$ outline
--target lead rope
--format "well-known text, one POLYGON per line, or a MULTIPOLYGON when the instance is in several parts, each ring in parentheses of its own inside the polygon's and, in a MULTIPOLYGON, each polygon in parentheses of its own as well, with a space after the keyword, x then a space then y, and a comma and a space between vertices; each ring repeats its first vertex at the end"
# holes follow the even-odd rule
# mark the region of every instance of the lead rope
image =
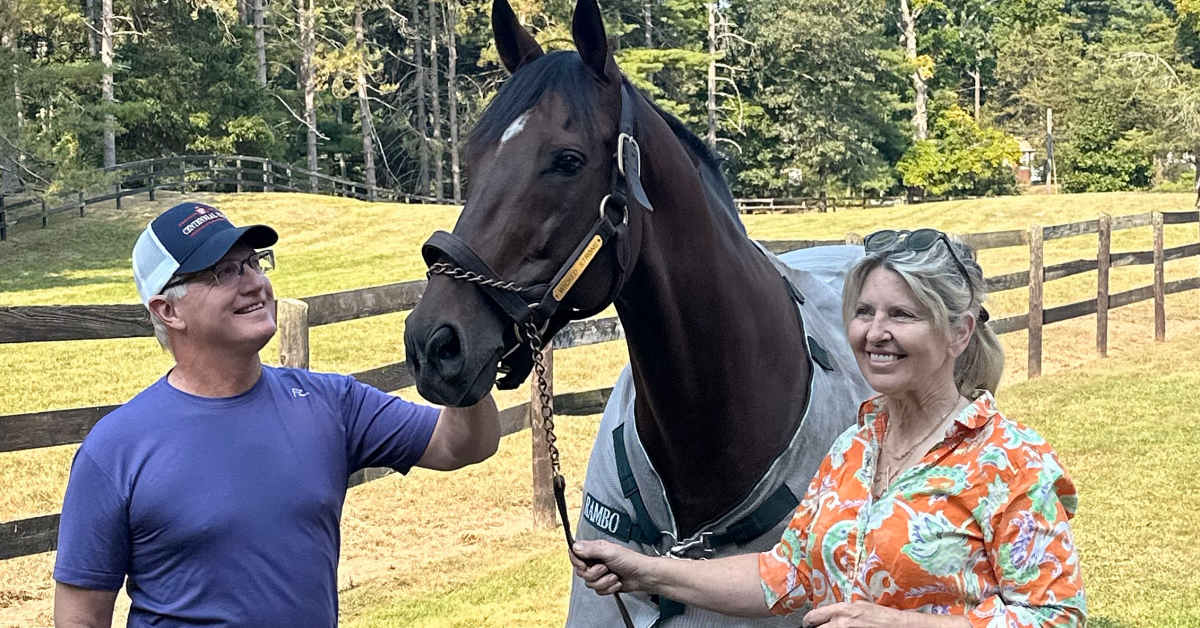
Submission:
MULTIPOLYGON (((554 495, 563 529, 568 551, 573 555, 574 538, 570 526, 565 498, 566 481, 561 473, 559 452, 556 446, 555 424, 553 418, 553 402, 545 376, 546 370, 542 353, 544 346, 536 325, 528 319, 522 327, 525 342, 529 344, 532 353, 533 367, 539 399, 539 410, 551 465, 554 495)), ((512 282, 494 279, 442 262, 431 265, 426 275, 439 274, 455 279, 511 292, 523 292, 523 288, 512 282)), ((626 628, 635 628, 631 617, 618 592, 614 592, 613 596, 626 628)))

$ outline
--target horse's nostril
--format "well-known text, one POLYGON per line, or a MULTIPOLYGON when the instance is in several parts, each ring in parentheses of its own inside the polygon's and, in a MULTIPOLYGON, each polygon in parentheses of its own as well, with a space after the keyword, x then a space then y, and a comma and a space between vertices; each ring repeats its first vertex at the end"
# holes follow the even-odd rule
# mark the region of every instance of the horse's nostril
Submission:
POLYGON ((449 337, 437 345, 437 359, 444 361, 453 359, 461 353, 457 336, 444 327, 441 331, 449 333, 449 337))
POLYGON ((448 379, 456 376, 461 372, 463 364, 463 354, 459 336, 451 326, 442 326, 431 335, 427 345, 426 358, 443 377, 448 379))

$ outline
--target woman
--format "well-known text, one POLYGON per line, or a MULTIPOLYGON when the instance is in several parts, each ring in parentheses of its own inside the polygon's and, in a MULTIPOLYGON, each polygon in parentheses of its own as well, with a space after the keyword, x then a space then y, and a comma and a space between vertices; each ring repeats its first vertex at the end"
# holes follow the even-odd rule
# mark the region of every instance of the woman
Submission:
POLYGON ((645 556, 603 541, 578 541, 574 547, 575 572, 596 592, 643 591, 728 614, 750 616, 802 612, 805 626, 1070 626, 1084 623, 1086 610, 1078 557, 1068 524, 1076 508, 1076 492, 1049 445, 1032 430, 1006 418, 996 408, 993 396, 1003 368, 1003 352, 995 335, 987 326, 983 273, 969 248, 932 229, 876 232, 865 239, 866 256, 853 267, 844 286, 843 311, 848 337, 862 373, 879 395, 862 403, 857 422, 835 441, 778 544, 770 551, 706 561, 691 561, 645 556))

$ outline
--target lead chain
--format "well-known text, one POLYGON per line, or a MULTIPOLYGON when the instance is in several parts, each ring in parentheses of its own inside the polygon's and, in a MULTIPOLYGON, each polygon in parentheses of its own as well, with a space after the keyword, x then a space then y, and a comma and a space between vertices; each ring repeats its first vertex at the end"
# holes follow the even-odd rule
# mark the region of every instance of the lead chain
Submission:
POLYGON ((560 475, 559 451, 556 446, 556 437, 554 429, 552 398, 549 391, 549 386, 545 376, 546 370, 542 351, 544 346, 536 327, 531 321, 526 321, 524 329, 526 339, 530 346, 534 363, 534 371, 536 378, 536 385, 539 397, 540 413, 553 473, 556 483, 560 475))

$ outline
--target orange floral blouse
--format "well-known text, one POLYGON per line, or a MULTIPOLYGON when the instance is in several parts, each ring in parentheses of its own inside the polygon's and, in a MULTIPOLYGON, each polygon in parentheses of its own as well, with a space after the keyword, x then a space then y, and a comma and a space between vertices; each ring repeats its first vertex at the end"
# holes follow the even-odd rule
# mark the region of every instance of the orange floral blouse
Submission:
POLYGON ((1078 556, 1068 523, 1076 511, 1077 493, 1050 446, 1035 431, 1001 416, 990 393, 983 392, 957 416, 944 438, 914 466, 902 472, 877 500, 870 495, 879 445, 887 429, 888 415, 879 396, 862 403, 857 422, 835 441, 776 547, 759 555, 759 570, 767 605, 778 615, 838 602, 866 601, 897 609, 966 616, 974 627, 1074 626, 1084 624, 1086 606, 1078 556))

